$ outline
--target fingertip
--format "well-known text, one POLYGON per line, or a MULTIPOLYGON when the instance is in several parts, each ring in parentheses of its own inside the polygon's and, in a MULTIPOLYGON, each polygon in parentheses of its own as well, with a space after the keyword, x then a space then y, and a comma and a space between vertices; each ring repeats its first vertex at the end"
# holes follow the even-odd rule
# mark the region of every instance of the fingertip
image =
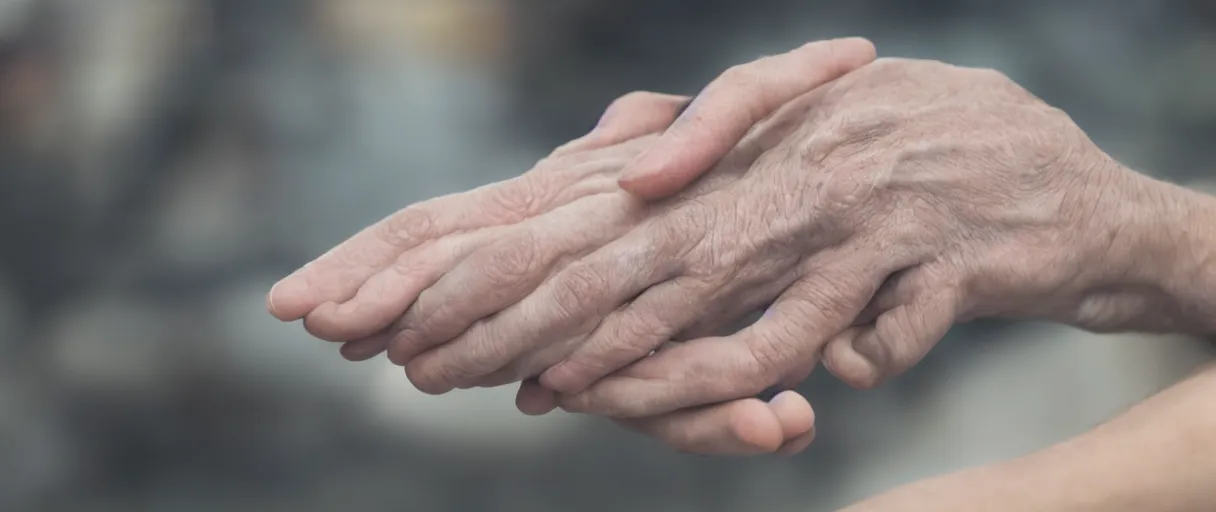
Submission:
POLYGON ((339 308, 339 304, 332 302, 325 302, 316 306, 313 310, 303 317, 305 330, 318 339, 334 342, 341 342, 352 341, 364 336, 354 335, 344 328, 341 322, 336 321, 337 312, 339 308))
POLYGON ((823 362, 827 370, 833 375, 850 386, 860 389, 871 389, 877 386, 882 378, 882 372, 877 364, 857 351, 854 345, 857 338, 862 335, 861 328, 854 328, 838 336, 829 342, 825 348, 823 362))
POLYGON ((533 379, 521 383, 516 396, 516 408, 524 414, 531 416, 538 416, 547 414, 557 408, 557 394, 543 386, 533 379))
POLYGON ((848 51, 846 55, 850 57, 850 61, 859 63, 863 65, 877 58, 877 49, 874 43, 867 38, 855 36, 853 37, 842 38, 838 40, 842 47, 847 45, 848 51))
POLYGON ((455 389, 455 386, 444 382, 432 381, 428 379, 420 378, 414 365, 404 367, 407 378, 416 389, 425 394, 436 396, 447 394, 455 389))
POLYGON ((786 391, 777 395, 768 405, 770 409, 780 424, 783 434, 783 440, 795 438, 813 430, 815 421, 815 415, 812 407, 805 397, 794 391, 786 391))
POLYGON ((298 277, 293 275, 279 281, 272 286, 266 297, 266 307, 268 312, 280 321, 287 322, 299 320, 309 313, 312 307, 308 302, 310 289, 298 277))
POLYGON ((783 428, 774 412, 765 404, 758 400, 747 400, 733 410, 729 422, 731 434, 748 447, 760 453, 771 453, 779 449, 784 441, 783 428))
POLYGON ((385 345, 384 341, 378 338, 367 338, 359 340, 353 341, 343 343, 339 350, 339 354, 345 359, 352 362, 361 362, 369 360, 377 356, 385 350, 385 345))

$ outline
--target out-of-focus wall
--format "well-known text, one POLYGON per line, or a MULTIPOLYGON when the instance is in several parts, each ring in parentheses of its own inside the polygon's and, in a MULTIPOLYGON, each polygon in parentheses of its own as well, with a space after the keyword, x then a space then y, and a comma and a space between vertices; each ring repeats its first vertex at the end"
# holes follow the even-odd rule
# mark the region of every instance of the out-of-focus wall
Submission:
POLYGON ((999 68, 1074 116, 1106 150, 1138 169, 1180 181, 1208 179, 1216 161, 1216 14, 1207 2, 1107 1, 856 0, 851 2, 792 0, 97 0, 2 0, 0 15, 0 510, 420 510, 825 510, 910 479, 1029 451, 1083 430, 1180 377, 1213 354, 1190 340, 1133 336, 1099 337, 1053 326, 982 323, 959 327, 917 370, 873 392, 852 391, 820 372, 805 385, 819 412, 820 440, 800 457, 720 460, 679 455, 590 418, 559 415, 528 419, 514 411, 511 389, 476 390, 436 398, 414 392, 400 371, 381 361, 351 364, 297 326, 276 324, 263 310, 263 293, 273 281, 362 227, 408 203, 517 175, 555 146, 588 130, 610 99, 635 89, 691 93, 729 65, 820 38, 864 34, 885 53, 999 68))

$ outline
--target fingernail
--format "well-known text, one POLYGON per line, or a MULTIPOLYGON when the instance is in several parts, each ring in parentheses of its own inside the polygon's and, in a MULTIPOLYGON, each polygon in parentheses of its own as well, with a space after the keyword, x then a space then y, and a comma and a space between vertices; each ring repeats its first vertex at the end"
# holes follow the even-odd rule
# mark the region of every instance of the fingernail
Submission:
POLYGON ((275 306, 274 299, 275 292, 281 282, 281 281, 275 283, 269 291, 266 296, 266 308, 269 313, 273 316, 278 317, 275 306))

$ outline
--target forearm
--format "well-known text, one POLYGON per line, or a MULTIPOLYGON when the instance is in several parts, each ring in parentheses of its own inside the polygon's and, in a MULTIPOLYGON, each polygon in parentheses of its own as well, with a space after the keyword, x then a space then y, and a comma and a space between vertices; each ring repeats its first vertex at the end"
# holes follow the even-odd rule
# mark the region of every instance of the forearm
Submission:
POLYGON ((844 512, 948 511, 983 511, 1137 512, 1145 510, 1179 512, 1216 510, 1216 408, 1211 406, 1216 393, 1216 367, 1210 369, 1140 404, 1117 419, 1079 437, 1021 459, 969 470, 913 484, 847 508, 844 512))
POLYGON ((1103 309, 1113 316, 1101 330, 1128 330, 1216 336, 1216 197, 1129 172, 1128 182, 1120 185, 1121 193, 1114 195, 1098 214, 1112 216, 1112 231, 1106 241, 1103 263, 1108 273, 1107 295, 1100 294, 1102 305, 1092 309, 1103 309))

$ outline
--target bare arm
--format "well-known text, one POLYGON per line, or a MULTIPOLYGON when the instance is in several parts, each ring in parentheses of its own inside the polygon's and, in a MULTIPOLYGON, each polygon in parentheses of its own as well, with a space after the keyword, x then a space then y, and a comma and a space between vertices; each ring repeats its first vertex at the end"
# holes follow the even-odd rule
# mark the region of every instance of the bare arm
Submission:
MULTIPOLYGON (((849 512, 930 510, 1043 511, 1216 511, 1216 367, 1210 367, 1195 376, 1143 402, 1115 420, 1078 437, 1029 456, 914 483, 845 509, 849 512)), ((1216 207, 1216 198, 1141 176, 1132 196, 1119 199, 1128 207, 1120 220, 1125 228, 1113 234, 1108 262, 1110 270, 1124 275, 1126 295, 1092 309, 1117 318, 1118 329, 1184 332, 1203 335, 1216 333, 1216 207)))
POLYGON ((1137 512, 1146 510, 1180 512, 1216 510, 1216 407, 1212 407, 1216 393, 1216 367, 1211 367, 1196 376, 1141 403, 1118 418, 1079 437, 1019 459, 968 470, 908 485, 855 505, 841 512, 950 511, 1001 511, 1137 512))
POLYGON ((1127 329, 1182 333, 1206 336, 1216 336, 1216 197, 1138 175, 1142 184, 1131 188, 1134 194, 1129 201, 1137 206, 1123 210, 1126 217, 1121 221, 1128 227, 1121 232, 1128 242, 1114 240, 1114 247, 1124 247, 1122 271, 1126 273, 1129 292, 1137 288, 1150 292, 1128 295, 1139 297, 1140 305, 1127 315, 1127 329))

